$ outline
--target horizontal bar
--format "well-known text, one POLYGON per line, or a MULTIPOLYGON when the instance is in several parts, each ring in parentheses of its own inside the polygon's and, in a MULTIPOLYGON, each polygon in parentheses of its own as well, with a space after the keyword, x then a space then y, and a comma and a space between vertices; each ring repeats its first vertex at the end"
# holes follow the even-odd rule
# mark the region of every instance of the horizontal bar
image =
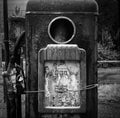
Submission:
POLYGON ((27 11, 26 14, 39 14, 43 15, 52 14, 56 15, 57 14, 76 14, 89 15, 99 15, 99 13, 97 12, 56 12, 42 11, 27 11))
POLYGON ((120 63, 120 61, 118 60, 105 60, 101 61, 96 61, 99 63, 120 63))

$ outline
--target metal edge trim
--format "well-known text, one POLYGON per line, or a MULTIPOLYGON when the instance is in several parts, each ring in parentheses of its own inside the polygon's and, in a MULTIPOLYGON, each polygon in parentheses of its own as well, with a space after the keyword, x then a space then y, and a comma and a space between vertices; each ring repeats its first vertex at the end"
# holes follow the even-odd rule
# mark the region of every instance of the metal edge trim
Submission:
POLYGON ((56 12, 42 11, 26 11, 26 15, 30 14, 34 14, 45 15, 50 14, 54 15, 67 14, 75 14, 88 15, 99 15, 99 13, 97 12, 56 12))

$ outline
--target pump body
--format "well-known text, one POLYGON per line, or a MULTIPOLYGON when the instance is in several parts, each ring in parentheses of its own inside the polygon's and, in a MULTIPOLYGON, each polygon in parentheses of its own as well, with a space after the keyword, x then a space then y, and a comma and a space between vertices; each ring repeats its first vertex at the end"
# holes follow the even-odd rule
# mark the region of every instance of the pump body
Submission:
MULTIPOLYGON (((39 57, 39 53, 41 49, 46 48, 49 44, 60 45, 74 45, 74 44, 78 46, 78 48, 85 50, 86 54, 86 58, 85 56, 86 62, 86 85, 96 84, 97 82, 97 49, 96 45, 97 39, 97 23, 98 7, 95 1, 93 0, 29 0, 27 5, 26 14, 26 76, 27 80, 26 87, 26 91, 37 91, 39 92, 39 80, 39 70, 39 57)), ((47 117, 53 117, 58 118, 62 116, 63 117, 71 117, 71 118, 75 117, 82 118, 82 117, 97 118, 97 88, 93 88, 95 89, 86 90, 86 100, 85 98, 86 104, 86 108, 85 112, 80 112, 76 113, 72 112, 71 113, 67 112, 57 112, 50 114, 50 112, 46 113, 40 113, 39 102, 39 93, 32 93, 26 94, 26 117, 32 118, 47 117)))

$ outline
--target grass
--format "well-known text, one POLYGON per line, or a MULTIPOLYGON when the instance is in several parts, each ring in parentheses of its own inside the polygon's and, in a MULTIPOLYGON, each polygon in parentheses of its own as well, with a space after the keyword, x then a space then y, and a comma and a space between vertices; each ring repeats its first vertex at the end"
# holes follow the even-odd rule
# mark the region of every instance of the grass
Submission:
POLYGON ((106 85, 100 85, 98 89, 98 95, 99 101, 110 102, 116 102, 120 103, 120 84, 108 84, 106 85))

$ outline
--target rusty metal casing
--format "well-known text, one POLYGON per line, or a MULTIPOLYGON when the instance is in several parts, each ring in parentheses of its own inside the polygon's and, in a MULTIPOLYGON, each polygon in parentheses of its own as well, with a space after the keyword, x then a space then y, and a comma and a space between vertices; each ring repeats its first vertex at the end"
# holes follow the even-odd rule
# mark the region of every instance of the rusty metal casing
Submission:
MULTIPOLYGON (((97 60, 97 50, 96 46, 97 38, 97 22, 98 8, 97 3, 93 0, 29 0, 27 4, 26 13, 26 63, 27 69, 26 67, 27 77, 27 83, 26 87, 27 91, 37 91, 38 89, 38 53, 40 49, 44 48, 49 44, 58 44, 62 43, 69 44, 77 44, 79 48, 83 48, 86 52, 86 64, 87 82, 86 80, 87 85, 94 84, 98 83, 97 82, 97 66, 96 68, 97 60), (59 20, 64 20, 68 21, 72 24, 73 28, 73 32, 72 30, 73 35, 69 36, 71 37, 66 41, 61 42, 54 40, 54 32, 53 34, 49 34, 50 30, 49 30, 54 22, 58 21, 59 20)), ((86 113, 82 115, 88 116, 91 118, 97 118, 97 88, 90 90, 87 91, 86 100, 87 106, 86 113)), ((39 94, 36 93, 32 94, 27 94, 26 97, 26 116, 30 118, 34 118, 39 116, 38 109, 38 95, 39 94)))

